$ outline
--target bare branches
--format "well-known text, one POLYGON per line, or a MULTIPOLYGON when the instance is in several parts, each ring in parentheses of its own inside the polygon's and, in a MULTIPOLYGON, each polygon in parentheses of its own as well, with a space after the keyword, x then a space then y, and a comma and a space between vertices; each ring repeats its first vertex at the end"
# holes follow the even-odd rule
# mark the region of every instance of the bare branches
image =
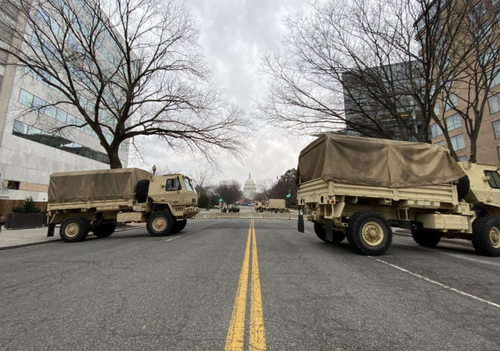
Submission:
POLYGON ((120 144, 140 135, 156 135, 175 150, 187 149, 204 155, 212 163, 220 152, 228 152, 239 158, 245 153, 243 133, 248 126, 244 112, 226 102, 210 80, 210 72, 197 41, 199 32, 195 19, 180 2, 152 0, 81 0, 69 3, 59 0, 35 0, 21 3, 20 11, 27 21, 27 31, 23 32, 13 28, 18 43, 2 43, 0 50, 14 55, 17 60, 16 64, 27 68, 30 73, 39 76, 41 81, 53 90, 55 104, 78 111, 80 121, 75 124, 57 125, 57 130, 72 127, 91 127, 110 158, 111 167, 122 167, 118 155, 120 144))
POLYGON ((450 115, 440 104, 447 96, 455 94, 462 99, 452 107, 462 117, 471 141, 471 160, 475 159, 475 142, 491 84, 497 77, 496 71, 491 71, 497 64, 499 33, 494 24, 496 11, 485 11, 474 2, 413 0, 356 0, 352 1, 334 1, 313 4, 310 13, 287 18, 285 22, 289 32, 285 38, 283 51, 274 55, 267 55, 263 60, 263 71, 271 77, 270 92, 266 99, 257 105, 261 117, 270 124, 287 128, 292 132, 312 134, 329 131, 352 132, 366 136, 430 142, 429 125, 437 122, 451 148, 450 136, 447 132, 445 119, 450 115), (470 19, 480 11, 480 16, 470 19), (470 90, 464 94, 464 88, 470 90))

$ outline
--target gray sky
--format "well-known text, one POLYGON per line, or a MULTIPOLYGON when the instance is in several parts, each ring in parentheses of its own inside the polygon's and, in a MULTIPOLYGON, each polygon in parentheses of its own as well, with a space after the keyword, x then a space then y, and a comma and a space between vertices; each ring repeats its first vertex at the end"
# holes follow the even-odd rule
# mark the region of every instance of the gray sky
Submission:
MULTIPOLYGON (((297 11, 308 7, 308 2, 303 0, 186 0, 185 4, 196 17, 200 24, 201 32, 199 43, 204 49, 207 60, 214 71, 214 79, 229 100, 242 108, 250 110, 253 100, 264 97, 267 90, 266 76, 259 73, 262 54, 278 51, 286 29, 282 23, 282 18, 286 15, 292 15, 297 11)), ((268 131, 261 127, 256 127, 256 137, 248 141, 249 152, 246 160, 242 163, 226 155, 218 159, 223 174, 214 174, 211 183, 216 183, 221 180, 235 180, 243 184, 251 171, 252 179, 257 181, 276 177, 297 166, 297 158, 301 149, 313 139, 309 137, 299 138, 286 138, 286 131, 268 131)), ((203 160, 190 157, 166 153, 164 144, 152 144, 143 155, 144 162, 133 159, 129 165, 149 169, 154 163, 160 170, 181 172, 192 176, 201 168, 209 168, 203 160)))

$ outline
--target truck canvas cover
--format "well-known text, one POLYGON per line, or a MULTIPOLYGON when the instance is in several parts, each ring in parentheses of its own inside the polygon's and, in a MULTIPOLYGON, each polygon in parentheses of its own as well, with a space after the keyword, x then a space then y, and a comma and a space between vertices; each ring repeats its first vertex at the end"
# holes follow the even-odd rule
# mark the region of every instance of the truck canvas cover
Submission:
POLYGON ((298 184, 320 178, 326 181, 332 181, 349 184, 396 188, 443 184, 456 181, 466 175, 444 146, 433 144, 347 136, 334 134, 324 134, 301 151, 298 164, 298 184))
POLYGON ((134 197, 136 185, 140 179, 151 179, 151 173, 137 168, 125 168, 123 169, 114 169, 73 172, 64 172, 54 173, 50 176, 50 180, 48 194, 48 203, 54 203, 92 201, 121 200, 126 201, 134 197))

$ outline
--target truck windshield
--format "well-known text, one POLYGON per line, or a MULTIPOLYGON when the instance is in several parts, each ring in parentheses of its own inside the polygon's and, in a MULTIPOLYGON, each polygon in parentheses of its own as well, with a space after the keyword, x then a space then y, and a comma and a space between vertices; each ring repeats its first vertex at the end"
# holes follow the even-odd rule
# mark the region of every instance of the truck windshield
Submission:
POLYGON ((195 191, 191 184, 189 179, 185 178, 183 178, 185 186, 187 191, 191 192, 195 192, 195 191))
POLYGON ((489 177, 489 179, 488 181, 491 188, 499 189, 500 187, 500 175, 495 171, 484 171, 485 175, 489 177))

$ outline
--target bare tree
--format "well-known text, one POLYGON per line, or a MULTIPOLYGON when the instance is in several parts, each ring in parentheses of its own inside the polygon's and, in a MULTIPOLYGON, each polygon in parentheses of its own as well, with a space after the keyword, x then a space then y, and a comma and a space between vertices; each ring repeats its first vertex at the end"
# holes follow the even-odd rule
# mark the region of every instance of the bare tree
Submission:
POLYGON ((224 203, 229 204, 233 204, 243 197, 243 193, 241 184, 235 180, 231 180, 227 181, 222 181, 217 184, 214 188, 214 193, 218 195, 222 199, 224 203))
POLYGON ((240 109, 227 103, 210 81, 210 74, 197 41, 199 33, 196 21, 182 4, 175 0, 81 0, 73 1, 51 0, 21 0, 18 5, 21 16, 26 23, 26 31, 20 23, 7 23, 14 40, 4 40, 0 37, 0 51, 12 55, 16 60, 15 64, 25 68, 27 73, 40 80, 53 90, 54 102, 30 107, 38 110, 39 114, 49 114, 55 106, 64 106, 78 112, 78 119, 57 124, 53 130, 60 131, 66 128, 91 128, 109 157, 111 169, 123 166, 117 154, 121 144, 140 136, 156 136, 174 150, 188 150, 202 153, 211 164, 221 151, 228 151, 238 158, 245 147, 241 141, 245 115, 240 109))
POLYGON ((193 182, 194 182, 196 191, 201 194, 202 193, 207 193, 207 192, 211 187, 210 183, 209 182, 213 174, 212 170, 208 168, 202 168, 195 172, 195 173, 192 178, 193 182))
POLYGON ((266 178, 268 179, 258 180, 256 183, 257 192, 254 197, 254 200, 259 201, 266 200, 270 198, 271 196, 271 192, 274 186, 276 185, 277 181, 271 178, 266 178))
POLYGON ((280 176, 277 182, 270 191, 270 198, 277 198, 286 199, 292 202, 297 199, 296 176, 296 170, 293 168, 288 170, 284 174, 280 176))
POLYGON ((285 19, 289 32, 285 39, 285 46, 283 52, 264 57, 264 71, 271 76, 270 92, 265 100, 257 104, 261 116, 272 125, 285 127, 292 131, 314 133, 336 130, 354 131, 362 135, 407 140, 430 141, 429 125, 434 121, 442 128, 451 150, 451 142, 445 127, 443 109, 437 111, 435 106, 454 90, 467 85, 472 90, 460 96, 466 101, 454 106, 465 121, 471 140, 471 160, 475 160, 475 144, 488 92, 488 86, 496 77, 496 72, 490 73, 496 61, 497 53, 498 30, 488 30, 488 24, 492 24, 497 12, 490 9, 490 14, 479 20, 470 18, 471 11, 477 2, 437 0, 345 0, 313 4, 309 14, 302 14, 285 19), (478 36, 482 36, 482 43, 478 45, 478 36), (474 40, 464 40, 464 35, 470 37, 474 40), (452 84, 461 80, 463 84, 452 84))

